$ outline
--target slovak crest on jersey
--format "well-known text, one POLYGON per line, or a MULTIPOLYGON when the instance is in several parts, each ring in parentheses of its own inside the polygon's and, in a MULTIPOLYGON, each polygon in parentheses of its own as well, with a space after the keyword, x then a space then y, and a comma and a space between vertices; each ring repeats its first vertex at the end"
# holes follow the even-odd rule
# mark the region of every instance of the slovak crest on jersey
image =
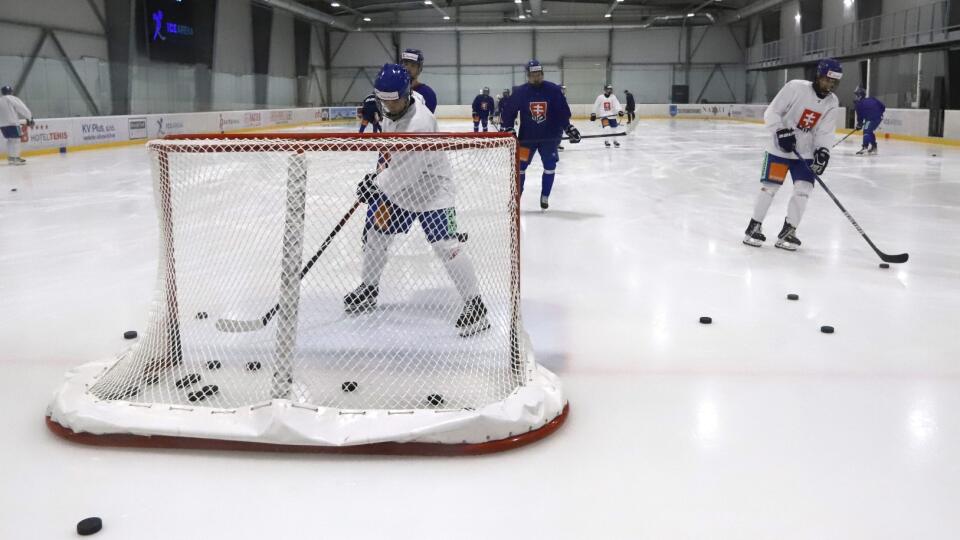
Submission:
POLYGON ((812 130, 816 125, 822 115, 818 112, 805 108, 799 119, 797 127, 799 129, 806 132, 812 130))
POLYGON ((532 118, 537 124, 542 123, 546 120, 547 116, 548 103, 544 101, 529 102, 529 110, 532 118))
POLYGON ((603 104, 603 108, 605 111, 609 111, 612 110, 612 104, 608 101, 604 101, 603 104))

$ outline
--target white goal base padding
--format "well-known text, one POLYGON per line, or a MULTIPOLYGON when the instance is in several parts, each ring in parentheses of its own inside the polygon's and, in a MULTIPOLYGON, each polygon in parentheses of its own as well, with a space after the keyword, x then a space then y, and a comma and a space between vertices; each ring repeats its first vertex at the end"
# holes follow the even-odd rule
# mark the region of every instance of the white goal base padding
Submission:
MULTIPOLYGON (((518 387, 507 399, 476 409, 346 410, 276 399, 244 407, 229 409, 139 403, 114 400, 100 400, 88 391, 115 361, 88 363, 71 370, 47 410, 48 422, 57 433, 71 438, 78 434, 98 436, 129 435, 144 437, 144 441, 128 444, 135 446, 192 446, 188 443, 164 444, 164 438, 209 439, 212 447, 223 441, 248 442, 259 446, 282 445, 332 448, 355 447, 360 451, 366 446, 384 443, 480 446, 455 453, 482 453, 523 445, 550 433, 535 434, 538 430, 553 431, 565 418, 567 407, 558 377, 528 357, 528 365, 533 366, 526 385, 518 387), (486 451, 482 445, 493 443, 486 451)), ((445 453, 423 449, 412 453, 445 453)), ((78 441, 99 444, 89 438, 78 441)), ((114 439, 105 444, 124 444, 114 439)), ((402 448, 388 453, 407 453, 402 448)))

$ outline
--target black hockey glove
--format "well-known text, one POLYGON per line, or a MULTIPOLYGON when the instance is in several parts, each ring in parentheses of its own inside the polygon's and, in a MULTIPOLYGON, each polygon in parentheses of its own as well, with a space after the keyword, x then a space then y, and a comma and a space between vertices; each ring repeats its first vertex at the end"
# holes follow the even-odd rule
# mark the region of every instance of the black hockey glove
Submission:
POLYGON ((618 111, 618 115, 619 117, 623 117, 625 115, 624 111, 620 110, 622 111, 618 111))
POLYGON ((378 187, 374 183, 373 181, 376 177, 376 173, 368 173, 360 183, 358 184, 356 193, 358 200, 369 205, 379 197, 381 193, 378 187))
POLYGON ((590 120, 591 122, 596 121, 597 117, 595 113, 591 113, 590 118, 590 120))
POLYGON ((811 168, 818 176, 823 174, 826 168, 830 158, 829 148, 821 147, 814 152, 813 161, 811 168))
POLYGON ((581 136, 579 131, 573 125, 569 125, 565 130, 570 142, 574 144, 581 142, 581 136))
POLYGON ((796 138, 793 129, 780 129, 776 133, 776 138, 778 146, 787 153, 792 153, 796 147, 796 138))
POLYGON ((26 121, 26 125, 29 127, 34 127, 35 123, 34 119, 32 118, 31 118, 26 121))
POLYGON ((855 130, 859 130, 862 129, 864 124, 863 121, 858 121, 855 126, 855 130))
POLYGON ((500 131, 505 133, 516 134, 516 132, 513 126, 501 126, 500 131))

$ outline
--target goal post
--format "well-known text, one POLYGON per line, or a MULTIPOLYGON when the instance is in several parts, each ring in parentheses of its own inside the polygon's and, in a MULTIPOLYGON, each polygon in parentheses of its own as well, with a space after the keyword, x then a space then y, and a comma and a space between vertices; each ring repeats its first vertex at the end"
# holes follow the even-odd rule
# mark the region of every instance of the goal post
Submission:
POLYGON ((381 453, 451 454, 492 452, 525 444, 546 436, 563 424, 568 408, 558 377, 537 363, 520 317, 520 252, 517 141, 512 135, 497 133, 181 135, 149 142, 160 236, 157 281, 150 317, 137 342, 117 358, 83 365, 71 371, 47 410, 47 424, 53 432, 79 442, 108 445, 381 453), (365 310, 352 309, 346 296, 369 280, 378 292, 365 310), (372 172, 382 192, 367 204, 358 204, 357 184, 372 172), (468 322, 483 320, 468 332, 468 322))

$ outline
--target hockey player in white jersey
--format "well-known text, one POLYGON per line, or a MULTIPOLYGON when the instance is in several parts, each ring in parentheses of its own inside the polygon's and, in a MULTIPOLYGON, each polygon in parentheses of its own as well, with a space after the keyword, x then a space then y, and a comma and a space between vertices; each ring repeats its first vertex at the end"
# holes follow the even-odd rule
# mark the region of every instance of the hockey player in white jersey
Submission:
POLYGON ((9 86, 3 86, 0 90, 0 132, 6 140, 7 145, 8 165, 23 165, 27 162, 20 157, 21 134, 20 120, 25 119, 28 126, 33 126, 32 113, 23 102, 13 94, 13 89, 9 86))
MULTIPOLYGON (((618 99, 613 93, 613 89, 612 85, 608 84, 604 87, 603 93, 596 98, 593 110, 591 114, 591 122, 600 119, 602 128, 611 128, 615 133, 618 126, 618 116, 621 117, 625 114, 618 99)), ((620 143, 614 139, 613 145, 620 148, 620 143)), ((611 143, 607 140, 604 141, 606 147, 610 147, 611 143)))
MULTIPOLYGON (((459 240, 452 169, 446 156, 441 152, 395 151, 381 160, 378 171, 367 175, 357 188, 357 197, 368 206, 363 238, 361 284, 344 298, 345 311, 352 313, 368 312, 376 308, 380 278, 387 262, 388 249, 396 234, 407 234, 414 222, 418 221, 429 243, 456 287, 465 305, 455 325, 460 335, 466 337, 490 328, 472 260, 459 240)), ((411 78, 401 65, 385 64, 375 82, 375 93, 382 113, 384 133, 439 132, 437 121, 424 102, 411 93, 411 78)))
POLYGON ((794 252, 801 244, 796 232, 814 186, 815 178, 811 172, 822 175, 829 161, 839 107, 838 98, 833 93, 843 75, 840 62, 827 57, 818 63, 814 81, 792 80, 779 91, 764 113, 765 128, 770 132, 761 177, 761 189, 755 201, 753 215, 745 232, 744 243, 758 248, 767 239, 760 228, 774 197, 789 173, 794 184, 786 218, 774 246, 794 252), (796 159, 795 150, 805 161, 796 159))

